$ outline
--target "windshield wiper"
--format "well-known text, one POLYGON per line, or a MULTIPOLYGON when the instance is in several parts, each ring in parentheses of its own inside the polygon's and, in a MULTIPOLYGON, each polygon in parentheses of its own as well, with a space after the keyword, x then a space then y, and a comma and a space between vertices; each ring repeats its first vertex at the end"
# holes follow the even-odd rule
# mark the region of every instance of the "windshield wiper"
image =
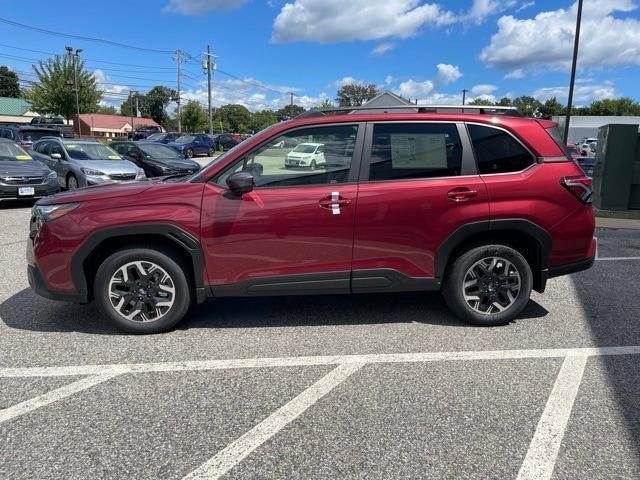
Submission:
POLYGON ((175 174, 164 177, 162 179, 163 182, 170 179, 175 178, 181 178, 179 177, 190 176, 194 174, 188 173, 184 173, 182 174, 175 174))

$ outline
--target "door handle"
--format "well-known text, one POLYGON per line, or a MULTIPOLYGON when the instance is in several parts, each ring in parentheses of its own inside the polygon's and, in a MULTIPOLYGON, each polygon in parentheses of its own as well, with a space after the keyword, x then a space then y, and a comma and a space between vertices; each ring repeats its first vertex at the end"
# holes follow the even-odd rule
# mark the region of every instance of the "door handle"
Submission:
POLYGON ((467 201, 477 197, 479 193, 475 190, 472 190, 465 187, 458 187, 460 188, 455 188, 451 190, 447 193, 448 196, 452 201, 459 202, 467 201))
POLYGON ((323 208, 330 209, 334 215, 340 214, 340 209, 347 206, 351 204, 351 200, 347 199, 341 198, 339 192, 332 192, 331 196, 325 197, 319 201, 319 206, 323 208))

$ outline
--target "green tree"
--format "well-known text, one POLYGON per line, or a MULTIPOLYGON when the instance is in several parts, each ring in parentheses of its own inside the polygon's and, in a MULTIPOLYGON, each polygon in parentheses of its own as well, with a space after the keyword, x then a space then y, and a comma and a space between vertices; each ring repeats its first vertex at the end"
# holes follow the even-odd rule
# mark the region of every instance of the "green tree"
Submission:
POLYGON ((77 79, 79 107, 81 113, 92 112, 97 108, 103 92, 97 88, 95 77, 85 69, 84 61, 76 59, 75 63, 69 55, 58 55, 32 66, 38 79, 31 89, 25 92, 25 97, 31 104, 34 111, 44 114, 62 115, 68 120, 74 117, 76 113, 75 77, 77 79))
POLYGON ((617 99, 605 99, 594 101, 587 109, 589 115, 595 115, 628 116, 636 116, 640 115, 640 104, 631 98, 624 97, 617 99))
POLYGON ((6 66, 0 66, 0 97, 4 97, 19 98, 21 95, 18 76, 15 72, 11 70, 6 66))
POLYGON ((221 119, 222 121, 225 132, 236 133, 249 133, 252 129, 252 119, 251 113, 245 106, 237 104, 228 104, 220 107, 216 110, 216 114, 214 120, 214 128, 219 127, 220 121, 221 119))
POLYGON ((293 105, 289 104, 284 107, 278 110, 276 113, 278 120, 281 121, 293 118, 305 112, 305 108, 298 105, 293 105))
POLYGON ((566 108, 559 102, 556 97, 553 97, 548 99, 539 107, 538 111, 541 118, 546 119, 551 119, 555 115, 561 115, 566 112, 566 108))
POLYGON ((507 97, 503 97, 495 104, 498 106, 513 106, 513 102, 512 102, 511 98, 507 97))
POLYGON ((336 101, 340 107, 348 107, 361 106, 361 105, 377 96, 379 92, 377 88, 374 84, 365 85, 355 84, 348 84, 341 87, 338 91, 336 97, 336 101))
POLYGON ((488 106, 492 106, 495 105, 494 102, 483 97, 478 97, 466 103, 468 105, 488 106))
POLYGON ((333 102, 330 100, 326 98, 322 101, 321 105, 321 108, 333 108, 334 106, 333 102))
POLYGON ((208 131, 208 117, 199 103, 195 100, 189 100, 186 105, 182 108, 181 115, 182 129, 186 132, 199 132, 208 131))
POLYGON ((166 128, 169 117, 165 110, 171 101, 175 101, 177 97, 176 91, 170 88, 159 85, 161 86, 156 86, 149 90, 145 96, 145 98, 148 114, 155 121, 166 128))
POLYGON ((513 104, 524 116, 529 117, 539 117, 540 113, 539 110, 542 105, 540 101, 531 96, 521 96, 513 99, 513 104))
POLYGON ((137 108, 140 112, 141 116, 146 117, 150 117, 149 107, 146 95, 138 92, 134 92, 134 93, 121 103, 120 110, 121 115, 130 117, 132 116, 137 117, 136 104, 137 100, 137 108))
POLYGON ((251 123, 250 121, 251 130, 255 132, 263 129, 278 122, 278 119, 275 112, 271 110, 262 110, 254 112, 251 116, 251 123))
POLYGON ((105 114, 112 115, 116 115, 120 112, 114 107, 109 105, 98 105, 98 106, 93 113, 105 114))

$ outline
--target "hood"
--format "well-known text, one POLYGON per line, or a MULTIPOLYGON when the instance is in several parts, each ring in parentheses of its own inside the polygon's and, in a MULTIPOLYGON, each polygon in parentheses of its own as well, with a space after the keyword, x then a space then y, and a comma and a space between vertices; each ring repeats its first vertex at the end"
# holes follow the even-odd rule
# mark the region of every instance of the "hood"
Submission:
POLYGON ((46 176, 50 171, 50 169, 40 162, 33 160, 25 160, 27 161, 19 160, 14 161, 12 160, 0 160, 0 176, 46 176))
MULTIPOLYGON (((47 197, 39 201, 38 204, 45 205, 68 203, 100 200, 122 196, 132 196, 140 194, 152 187, 154 184, 146 180, 115 183, 87 187, 76 190, 64 192, 47 197)), ((136 202, 132 198, 132 203, 136 202)))
POLYGON ((74 160, 71 161, 78 166, 100 171, 106 174, 129 173, 136 173, 138 170, 138 166, 127 160, 74 160))
POLYGON ((155 164, 173 168, 184 169, 193 169, 198 170, 202 167, 197 162, 187 159, 178 159, 168 158, 164 159, 160 158, 147 158, 144 160, 150 164, 155 164))
POLYGON ((166 143, 167 146, 178 149, 182 149, 183 148, 192 146, 193 142, 185 143, 180 143, 174 141, 166 143))

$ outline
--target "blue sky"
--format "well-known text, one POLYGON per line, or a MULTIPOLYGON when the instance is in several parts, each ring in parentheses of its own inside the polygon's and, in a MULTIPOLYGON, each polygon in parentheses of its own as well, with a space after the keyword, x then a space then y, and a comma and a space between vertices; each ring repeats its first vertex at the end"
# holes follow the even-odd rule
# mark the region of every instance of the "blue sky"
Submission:
MULTIPOLYGON (((461 103, 461 89, 469 89, 468 97, 486 96, 491 99, 506 96, 533 95, 543 100, 553 95, 565 102, 575 19, 575 4, 569 0, 467 0, 431 2, 416 0, 168 0, 90 2, 78 1, 62 2, 4 2, 0 17, 32 26, 73 35, 96 37, 151 49, 173 51, 179 48, 190 54, 185 65, 184 97, 206 102, 205 78, 199 63, 207 43, 212 45, 219 71, 214 75, 214 103, 243 103, 251 109, 278 108, 289 101, 287 92, 294 91, 298 103, 310 108, 325 98, 334 99, 337 88, 345 82, 373 83, 409 98, 431 103, 461 103)), ((589 104, 593 99, 627 96, 640 100, 637 87, 640 76, 640 9, 634 0, 585 0, 576 96, 576 104, 589 104)), ((30 60, 46 58, 48 52, 63 52, 65 45, 83 49, 82 56, 108 93, 104 101, 118 106, 130 89, 143 91, 156 84, 175 87, 175 63, 170 54, 145 52, 77 39, 64 38, 0 23, 0 62, 16 70, 22 79, 32 80, 30 60)))

